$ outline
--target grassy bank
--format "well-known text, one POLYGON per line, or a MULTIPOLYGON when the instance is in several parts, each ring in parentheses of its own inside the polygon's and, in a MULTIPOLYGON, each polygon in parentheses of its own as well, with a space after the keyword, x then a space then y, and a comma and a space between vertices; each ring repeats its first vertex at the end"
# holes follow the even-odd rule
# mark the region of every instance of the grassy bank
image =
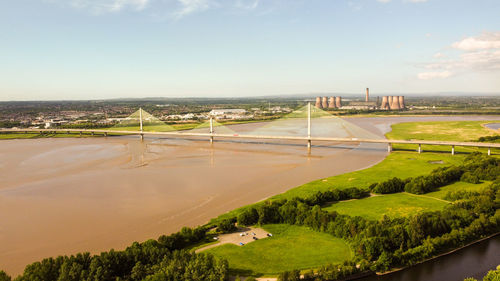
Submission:
POLYGON ((329 211, 337 211, 338 213, 353 216, 359 216, 370 219, 379 220, 385 215, 391 218, 402 217, 407 217, 413 214, 424 211, 431 211, 440 210, 449 203, 444 201, 444 200, 406 193, 397 193, 391 194, 379 195, 363 199, 337 202, 333 204, 325 206, 323 209, 329 211))
MULTIPOLYGON (((499 122, 497 121, 434 121, 432 122, 414 122, 400 123, 392 125, 392 131, 386 134, 387 139, 410 140, 427 140, 450 141, 460 141, 465 142, 476 141, 480 137, 499 135, 495 131, 484 127, 484 124, 499 122)), ((447 146, 422 145, 423 151, 441 152, 450 153, 451 148, 447 146)), ((455 150, 458 153, 469 153, 475 151, 487 152, 487 148, 463 147, 456 147, 455 150)), ((395 144, 392 149, 406 151, 413 151, 417 150, 418 145, 395 144)), ((493 149, 492 153, 500 153, 499 149, 493 149)))
POLYGON ((211 254, 228 260, 230 269, 234 274, 249 275, 270 275, 279 273, 284 270, 313 268, 332 263, 338 263, 351 258, 352 254, 350 249, 346 242, 341 239, 333 237, 329 234, 317 232, 304 227, 292 225, 279 224, 263 225, 265 230, 273 234, 273 237, 266 238, 249 243, 243 246, 238 246, 231 244, 227 244, 207 250, 211 254))

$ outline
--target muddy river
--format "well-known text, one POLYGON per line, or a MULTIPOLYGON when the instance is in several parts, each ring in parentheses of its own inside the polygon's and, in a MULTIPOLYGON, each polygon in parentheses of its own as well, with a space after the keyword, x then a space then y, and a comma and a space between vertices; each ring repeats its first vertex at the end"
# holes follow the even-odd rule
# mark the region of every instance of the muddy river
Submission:
MULTIPOLYGON (((314 143, 310 152, 302 142, 216 140, 212 145, 205 139, 148 137, 142 142, 136 137, 110 137, 106 138, 26 139, 0 141, 0 268, 13 275, 21 273, 25 265, 45 257, 87 251, 95 253, 113 248, 121 249, 135 241, 140 241, 177 231, 183 226, 195 226, 205 223, 211 218, 240 206, 255 202, 313 180, 369 167, 383 160, 387 153, 385 145, 373 144, 314 143)), ((461 116, 457 117, 404 117, 358 118, 313 123, 313 134, 359 137, 383 137, 393 123, 408 121, 433 120, 499 120, 499 117, 485 117, 461 116)), ((257 123, 220 128, 238 133, 301 134, 305 133, 305 121, 298 124, 288 121, 284 123, 257 123)))

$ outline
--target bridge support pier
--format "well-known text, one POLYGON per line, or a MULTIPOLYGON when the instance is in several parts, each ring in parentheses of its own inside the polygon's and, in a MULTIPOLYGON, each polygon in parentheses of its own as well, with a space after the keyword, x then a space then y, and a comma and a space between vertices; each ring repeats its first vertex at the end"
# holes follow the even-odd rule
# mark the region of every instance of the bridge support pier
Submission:
POLYGON ((108 133, 106 132, 104 132, 104 136, 107 137, 108 135, 108 133))
POLYGON ((392 152, 393 148, 392 147, 392 143, 388 143, 387 151, 390 153, 392 152))
POLYGON ((143 141, 144 139, 144 134, 140 134, 140 140, 143 141))
POLYGON ((94 132, 92 130, 91 135, 94 136, 94 132))
POLYGON ((418 153, 420 154, 422 151, 421 144, 418 144, 418 153))
POLYGON ((312 141, 309 139, 307 143, 307 148, 310 149, 311 149, 312 145, 312 141))
POLYGON ((491 148, 489 146, 488 150, 488 154, 490 157, 491 153, 491 148))
POLYGON ((214 137, 213 136, 214 131, 213 128, 213 117, 210 117, 209 126, 210 124, 209 131, 210 135, 211 133, 210 140, 210 144, 213 144, 214 137))
POLYGON ((452 147, 451 154, 454 155, 455 155, 455 147, 453 144, 452 147))

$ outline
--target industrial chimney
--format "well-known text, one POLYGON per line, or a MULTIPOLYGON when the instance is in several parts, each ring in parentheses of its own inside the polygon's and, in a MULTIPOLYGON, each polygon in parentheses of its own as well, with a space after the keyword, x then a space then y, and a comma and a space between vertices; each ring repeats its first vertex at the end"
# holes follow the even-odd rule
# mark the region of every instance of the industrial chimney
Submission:
POLYGON ((315 106, 318 108, 322 108, 321 103, 321 97, 316 97, 315 106))
POLYGON ((335 105, 337 108, 341 108, 342 104, 341 106, 341 97, 339 96, 338 95, 335 99, 335 105))
POLYGON ((366 88, 366 97, 365 101, 368 102, 369 100, 369 88, 366 88))
POLYGON ((328 107, 331 108, 336 108, 335 103, 335 97, 331 97, 329 98, 328 107))
POLYGON ((327 97, 323 97, 322 100, 322 108, 326 108, 324 109, 328 108, 328 99, 327 97))

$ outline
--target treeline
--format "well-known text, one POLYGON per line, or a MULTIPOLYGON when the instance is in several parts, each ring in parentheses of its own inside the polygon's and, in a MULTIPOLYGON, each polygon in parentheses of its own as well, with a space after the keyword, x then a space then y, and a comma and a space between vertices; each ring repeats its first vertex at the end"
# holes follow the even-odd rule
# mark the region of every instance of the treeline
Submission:
POLYGON ((310 281, 323 280, 338 280, 349 279, 349 280, 368 275, 372 273, 369 268, 369 264, 365 261, 359 264, 352 261, 346 261, 341 264, 332 264, 320 267, 317 271, 310 270, 301 275, 299 270, 286 271, 282 273, 278 276, 278 281, 291 281, 306 280, 310 281))
POLYGON ((492 136, 489 136, 481 137, 474 141, 481 142, 500 142, 500 135, 496 135, 492 136))
POLYGON ((404 191, 416 194, 422 194, 434 191, 438 188, 460 180, 465 182, 478 183, 482 180, 494 180, 500 173, 500 160, 496 158, 485 156, 479 153, 475 153, 470 155, 465 159, 464 164, 460 166, 442 167, 438 168, 430 173, 429 175, 410 178, 403 180, 396 177, 372 186, 372 191, 376 193, 386 194, 391 193, 395 193, 404 191))
MULTIPOLYGON (((22 126, 21 122, 17 121, 13 121, 3 120, 1 121, 0 122, 0 128, 5 128, 20 127, 22 126)), ((1 278, 1 274, 0 272, 0 277, 1 278)), ((1 281, 3 280, 1 279, 0 279, 0 280, 1 281)))
MULTIPOLYGON (((293 208, 298 207, 303 209, 309 206, 322 205, 326 203, 352 199, 360 199, 369 196, 370 193, 368 189, 362 189, 353 187, 341 190, 339 189, 332 189, 324 192, 320 191, 306 198, 295 198, 289 201, 283 200, 274 201, 271 203, 261 204, 245 209, 235 218, 223 220, 223 222, 232 221, 237 221, 239 225, 250 225, 272 223, 288 216, 288 208, 293 208)), ((288 217, 284 223, 295 224, 295 217, 293 214, 292 217, 288 217)))
MULTIPOLYGON (((25 268, 24 273, 13 280, 20 281, 36 280, 45 281, 102 281, 135 280, 160 281, 195 280, 218 281, 226 280, 228 276, 228 263, 224 260, 219 260, 208 254, 196 254, 185 250, 186 247, 202 242, 206 239, 206 228, 200 227, 195 229, 183 228, 180 232, 167 236, 162 236, 157 240, 149 240, 143 243, 134 243, 123 251, 114 251, 104 252, 99 255, 92 255, 85 253, 69 256, 60 256, 56 258, 49 258, 29 265, 25 268)), ((0 281, 9 281, 11 277, 3 276, 0 271, 0 281)))
POLYGON ((84 122, 86 123, 70 124, 61 125, 57 128, 64 129, 102 129, 109 128, 113 125, 105 124, 101 124, 90 122, 84 122))

